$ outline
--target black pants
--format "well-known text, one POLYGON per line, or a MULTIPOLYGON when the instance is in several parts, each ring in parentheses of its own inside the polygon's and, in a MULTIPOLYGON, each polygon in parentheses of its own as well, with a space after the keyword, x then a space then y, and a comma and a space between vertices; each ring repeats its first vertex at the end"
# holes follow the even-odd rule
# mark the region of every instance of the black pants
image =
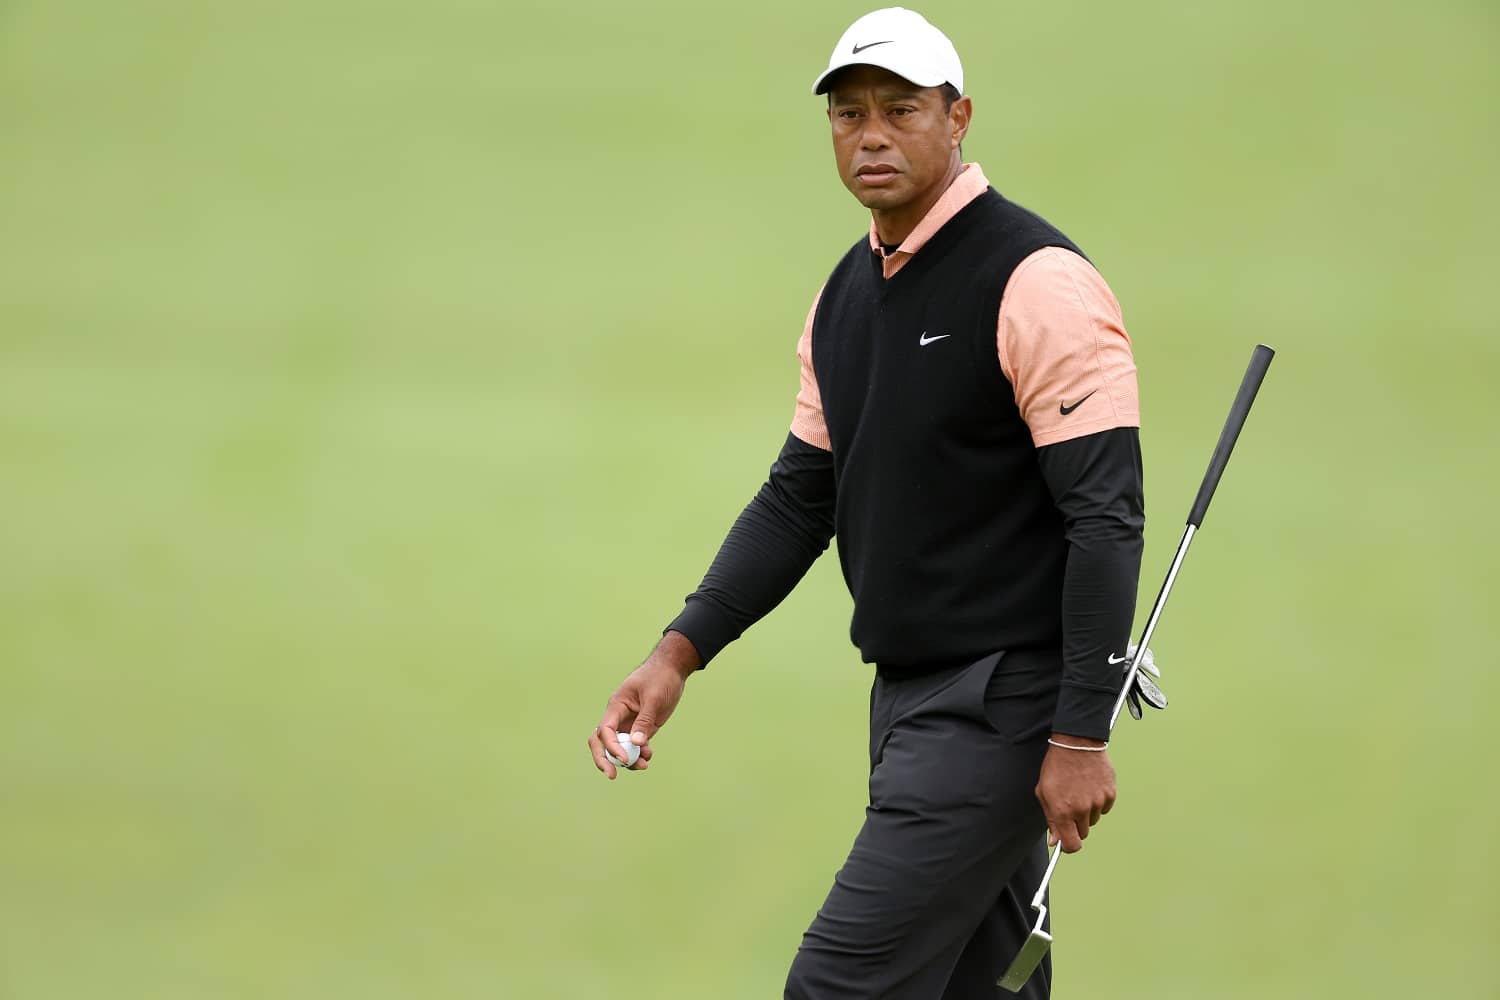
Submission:
MULTIPOLYGON (((786 983, 786 1000, 995 1000, 1006 995, 995 984, 1025 939, 1035 914, 1028 906, 1046 866, 1045 822, 1034 792, 1057 698, 1060 656, 1029 651, 993 655, 968 665, 900 680, 878 674, 871 693, 869 805, 863 825, 827 899, 804 936, 786 983)), ((1033 1000, 1050 996, 1050 956, 1037 970, 1020 996, 1033 1000)))

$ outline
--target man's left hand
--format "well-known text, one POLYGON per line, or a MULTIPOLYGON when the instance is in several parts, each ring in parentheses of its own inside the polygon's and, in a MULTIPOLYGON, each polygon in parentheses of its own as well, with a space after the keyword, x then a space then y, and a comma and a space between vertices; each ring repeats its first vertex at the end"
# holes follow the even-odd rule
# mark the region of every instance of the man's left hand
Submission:
MULTIPOLYGON (((1065 853, 1079 852, 1090 830, 1113 806, 1116 796, 1115 771, 1104 750, 1081 750, 1049 745, 1036 789, 1049 829, 1048 846, 1060 842, 1065 853)), ((1104 741, 1053 733, 1052 741, 1073 746, 1104 747, 1104 741)))

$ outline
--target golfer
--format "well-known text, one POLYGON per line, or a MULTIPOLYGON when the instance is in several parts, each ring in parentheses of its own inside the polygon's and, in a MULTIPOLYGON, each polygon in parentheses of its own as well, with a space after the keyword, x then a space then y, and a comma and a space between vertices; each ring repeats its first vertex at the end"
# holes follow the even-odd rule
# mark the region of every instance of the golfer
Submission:
MULTIPOLYGON (((835 161, 842 184, 871 212, 871 229, 838 261, 814 302, 798 345, 801 376, 791 428, 765 484, 736 521, 706 575, 647 659, 616 689, 588 743, 597 768, 615 778, 607 751, 624 731, 642 748, 636 770, 649 766, 652 739, 679 703, 687 678, 783 600, 833 538, 854 605, 850 637, 872 669, 869 804, 851 851, 802 941, 786 981, 788 999, 995 998, 997 980, 1027 935, 1030 898, 1044 870, 1049 840, 1074 853, 1115 800, 1114 773, 1105 748, 1133 614, 1144 523, 1136 373, 1118 302, 1080 248, 1042 218, 1004 198, 960 151, 974 112, 958 55, 947 37, 915 12, 892 7, 865 15, 844 32, 812 90, 825 98, 835 161)), ((1044 962, 1021 995, 1048 997, 1052 967, 1044 962)))

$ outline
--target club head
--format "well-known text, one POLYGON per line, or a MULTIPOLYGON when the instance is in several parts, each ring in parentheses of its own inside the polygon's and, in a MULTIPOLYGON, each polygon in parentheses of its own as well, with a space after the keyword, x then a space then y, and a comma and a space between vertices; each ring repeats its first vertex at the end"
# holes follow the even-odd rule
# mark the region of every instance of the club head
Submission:
POLYGON ((1167 698, 1160 688, 1149 678, 1143 674, 1138 674, 1136 680, 1138 690, 1142 699, 1156 709, 1165 709, 1168 704, 1167 698))
POLYGON ((1035 971, 1047 953, 1053 940, 1052 935, 1041 926, 1042 920, 1039 920, 1037 925, 1031 932, 1021 948, 997 984, 1001 988, 1013 993, 1019 992, 1035 971))

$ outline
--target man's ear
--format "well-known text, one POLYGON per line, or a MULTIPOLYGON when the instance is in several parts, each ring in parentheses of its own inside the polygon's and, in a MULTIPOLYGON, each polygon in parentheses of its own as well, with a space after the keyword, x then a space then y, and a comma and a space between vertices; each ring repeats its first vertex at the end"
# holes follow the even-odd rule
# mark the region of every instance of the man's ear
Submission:
POLYGON ((949 117, 952 134, 951 145, 956 148, 961 144, 968 130, 972 115, 972 100, 967 96, 962 96, 952 104, 949 110, 949 117))

